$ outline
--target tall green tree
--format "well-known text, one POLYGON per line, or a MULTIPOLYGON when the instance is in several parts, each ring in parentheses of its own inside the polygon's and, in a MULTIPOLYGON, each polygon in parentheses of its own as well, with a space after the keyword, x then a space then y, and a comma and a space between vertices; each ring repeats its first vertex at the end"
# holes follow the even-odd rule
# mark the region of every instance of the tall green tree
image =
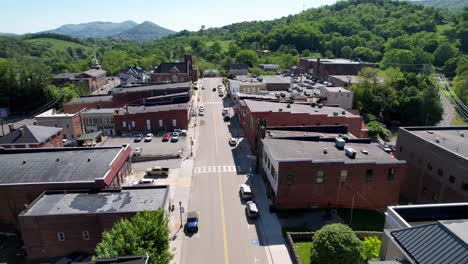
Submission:
POLYGON ((164 211, 160 209, 154 212, 146 211, 138 213, 128 220, 124 219, 115 224, 110 232, 104 232, 102 240, 96 247, 96 253, 93 259, 108 258, 127 255, 138 255, 142 256, 148 254, 149 256, 149 263, 156 264, 169 264, 172 258, 169 246, 169 237, 170 233, 168 225, 168 220, 164 211))
POLYGON ((235 58, 236 58, 236 63, 243 63, 249 65, 249 67, 252 67, 257 64, 259 58, 255 51, 250 50, 242 50, 238 52, 235 58))

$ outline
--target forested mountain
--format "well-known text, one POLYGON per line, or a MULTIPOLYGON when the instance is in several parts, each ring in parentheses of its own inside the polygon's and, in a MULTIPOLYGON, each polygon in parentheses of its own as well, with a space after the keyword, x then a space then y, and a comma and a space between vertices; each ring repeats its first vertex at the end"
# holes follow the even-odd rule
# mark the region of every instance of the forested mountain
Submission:
POLYGON ((146 21, 142 23, 124 31, 117 34, 110 36, 113 38, 131 41, 136 41, 141 42, 160 39, 161 38, 169 35, 175 33, 174 31, 164 28, 160 26, 149 21, 146 21))
POLYGON ((447 8, 452 12, 463 10, 463 9, 468 7, 468 1, 466 0, 413 0, 414 2, 429 6, 430 6, 438 8, 447 8))
POLYGON ((133 21, 126 21, 121 23, 105 22, 93 22, 81 24, 74 24, 64 25, 56 29, 44 32, 47 33, 60 34, 80 38, 113 38, 139 42, 151 40, 156 40, 175 32, 148 21, 139 24, 133 21))
MULTIPOLYGON (((236 62, 250 64, 252 72, 262 74, 257 63, 275 63, 286 69, 297 64, 300 56, 342 57, 379 63, 381 70, 365 73, 364 79, 378 77, 389 81, 383 86, 356 87, 357 99, 365 87, 364 99, 356 105, 361 112, 370 116, 378 116, 382 122, 396 121, 402 124, 418 125, 427 122, 434 124, 440 117, 440 104, 429 79, 418 75, 423 64, 431 64, 443 70, 448 78, 454 78, 453 84, 462 99, 468 101, 468 90, 464 85, 468 76, 468 57, 462 53, 468 51, 468 11, 450 14, 446 10, 423 6, 404 1, 380 0, 351 0, 339 2, 333 5, 307 10, 301 13, 269 21, 237 23, 219 28, 207 29, 202 28, 197 32, 181 31, 158 40, 141 43, 112 39, 79 39, 57 35, 30 35, 19 37, 0 37, 0 104, 12 104, 11 100, 19 88, 24 97, 30 89, 38 89, 47 96, 54 97, 54 88, 49 85, 51 73, 80 71, 90 67, 92 50, 98 46, 97 55, 103 67, 112 75, 129 66, 136 64, 149 70, 161 62, 177 60, 187 53, 192 54, 199 69, 216 68, 225 73, 230 63, 236 62), (49 77, 42 82, 36 82, 25 90, 24 85, 29 80, 23 73, 34 75, 38 73, 49 77), (415 112, 411 117, 400 113, 415 112)), ((33 109, 42 103, 36 100, 27 107, 33 109)), ((68 99, 78 95, 71 91, 68 99)))
POLYGON ((75 37, 82 38, 104 38, 109 37, 122 32, 126 30, 130 29, 138 25, 135 21, 125 21, 121 23, 105 22, 94 22, 79 24, 70 24, 64 25, 56 29, 45 32, 59 34, 75 37))

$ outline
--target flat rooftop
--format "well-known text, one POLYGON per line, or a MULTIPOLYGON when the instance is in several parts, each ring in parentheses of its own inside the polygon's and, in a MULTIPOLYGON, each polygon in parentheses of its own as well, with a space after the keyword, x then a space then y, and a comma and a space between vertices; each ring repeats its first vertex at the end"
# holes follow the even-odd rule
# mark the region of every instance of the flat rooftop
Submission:
POLYGON ((65 105, 70 104, 90 103, 97 102, 111 102, 113 97, 110 95, 100 95, 98 96, 88 96, 76 98, 76 99, 70 102, 66 103, 65 104, 65 105))
MULTIPOLYGON (((321 58, 320 61, 321 64, 370 64, 366 62, 356 61, 351 60, 342 58, 331 59, 325 58, 321 58)), ((301 58, 301 59, 309 61, 317 61, 317 58, 301 58)))
POLYGON ((404 127, 406 128, 401 128, 416 136, 434 144, 442 148, 457 154, 464 157, 468 160, 468 127, 404 127))
POLYGON ((76 115, 76 113, 72 114, 62 113, 57 113, 55 109, 51 109, 49 110, 44 112, 34 117, 37 118, 47 118, 52 117, 56 118, 67 117, 72 117, 76 115))
POLYGON ((346 155, 344 150, 336 149, 334 141, 313 141, 265 138, 263 141, 265 149, 271 154, 274 159, 281 161, 306 161, 310 160, 314 163, 327 162, 344 162, 345 164, 362 163, 377 163, 391 164, 407 163, 404 161, 400 161, 395 158, 381 149, 378 144, 368 143, 346 143, 346 146, 353 148, 356 152, 356 156, 353 160, 346 155), (366 150, 369 154, 364 154, 361 150, 366 150), (324 148, 327 148, 327 154, 324 153, 324 148))
POLYGON ((443 204, 433 204, 413 205, 391 206, 387 209, 395 213, 407 223, 411 226, 434 223, 438 221, 444 221, 461 220, 468 219, 468 203, 447 203, 443 204))
POLYGON ((356 138, 356 137, 349 133, 344 134, 338 133, 313 132, 305 131, 296 131, 274 130, 268 130, 267 128, 266 137, 267 138, 278 138, 276 139, 282 138, 301 137, 322 138, 333 138, 333 139, 342 135, 343 135, 349 138, 356 138))
POLYGON ((169 193, 169 186, 151 186, 149 187, 125 187, 120 190, 102 190, 97 192, 79 191, 54 191, 46 192, 41 196, 27 209, 21 214, 24 216, 62 215, 77 214, 117 213, 139 212, 145 210, 154 211, 165 207, 166 200, 169 193))
POLYGON ((339 92, 344 93, 350 93, 352 92, 342 87, 328 87, 326 86, 321 88, 324 89, 330 92, 334 92, 335 93, 339 92))
POLYGON ((102 179, 110 169, 110 165, 113 160, 125 146, 120 147, 105 147, 83 148, 48 148, 26 149, 0 149, 0 167, 2 171, 0 175, 0 185, 34 184, 39 183, 85 182, 93 182, 97 179, 102 179))
POLYGON ((251 112, 277 112, 300 113, 307 113, 313 115, 323 115, 332 116, 336 113, 338 113, 338 116, 353 117, 357 117, 357 115, 351 113, 344 109, 339 107, 325 106, 321 108, 317 106, 313 107, 309 104, 296 104, 298 103, 289 104, 291 108, 288 108, 288 103, 262 101, 248 100, 244 100, 247 106, 251 112))
POLYGON ((84 115, 91 114, 111 114, 111 116, 114 112, 114 108, 102 108, 98 109, 89 109, 85 110, 82 114, 84 115))
POLYGON ((111 90, 112 95, 113 94, 118 94, 136 92, 144 91, 159 90, 164 90, 168 89, 168 90, 172 89, 183 88, 191 89, 191 83, 189 82, 181 82, 179 83, 155 84, 155 85, 134 86, 122 88, 115 88, 111 90))
POLYGON ((355 75, 330 75, 330 77, 344 82, 357 83, 359 83, 359 77, 355 75))
POLYGON ((263 82, 267 84, 271 83, 275 83, 290 84, 291 82, 291 80, 287 78, 281 77, 283 76, 273 75, 265 75, 260 77, 263 78, 263 82))
POLYGON ((130 113, 131 114, 137 113, 156 112, 164 111, 179 110, 187 110, 190 104, 186 103, 183 103, 179 104, 158 105, 152 106, 129 106, 127 111, 127 108, 119 108, 114 110, 118 110, 118 114, 116 111, 116 115, 122 115, 130 113))

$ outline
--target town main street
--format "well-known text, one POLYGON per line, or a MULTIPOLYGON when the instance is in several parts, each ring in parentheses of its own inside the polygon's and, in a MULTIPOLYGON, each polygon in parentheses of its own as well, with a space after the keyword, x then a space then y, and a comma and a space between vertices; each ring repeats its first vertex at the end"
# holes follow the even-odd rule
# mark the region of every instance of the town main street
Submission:
POLYGON ((206 89, 199 91, 201 95, 200 102, 205 108, 205 116, 199 116, 197 121, 196 150, 190 196, 189 205, 186 211, 199 211, 199 232, 192 236, 185 236, 182 244, 181 263, 267 263, 267 248, 262 246, 261 233, 257 221, 247 219, 244 211, 245 205, 241 200, 238 193, 240 184, 252 181, 246 176, 251 170, 253 162, 247 143, 242 141, 235 147, 230 147, 228 141, 231 135, 239 136, 241 131, 236 122, 224 122, 222 116, 222 109, 229 105, 230 99, 218 97, 218 93, 211 90, 221 84, 222 79, 218 78, 200 80, 201 85, 206 89))

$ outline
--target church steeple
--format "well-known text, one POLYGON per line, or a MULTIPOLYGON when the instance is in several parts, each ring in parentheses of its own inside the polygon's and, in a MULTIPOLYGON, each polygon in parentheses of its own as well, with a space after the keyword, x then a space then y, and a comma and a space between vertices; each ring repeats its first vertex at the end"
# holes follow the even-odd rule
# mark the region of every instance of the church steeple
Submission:
POLYGON ((97 59, 96 53, 96 49, 94 49, 93 63, 92 68, 93 69, 99 70, 102 69, 100 64, 99 63, 97 59))

